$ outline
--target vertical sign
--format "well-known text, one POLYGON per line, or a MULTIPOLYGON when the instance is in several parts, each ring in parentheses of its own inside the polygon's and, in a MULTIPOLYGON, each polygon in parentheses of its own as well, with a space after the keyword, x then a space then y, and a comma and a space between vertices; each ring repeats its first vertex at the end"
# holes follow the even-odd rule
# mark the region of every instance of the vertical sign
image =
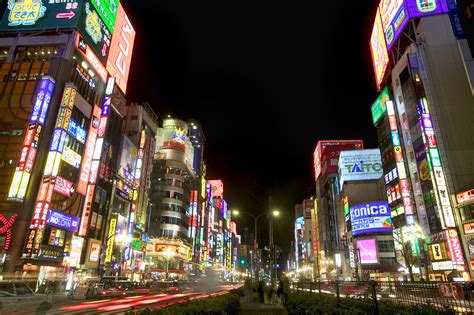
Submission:
POLYGON ((86 198, 84 203, 79 231, 78 235, 82 236, 86 235, 88 226, 90 213, 93 202, 93 197, 95 185, 89 185, 89 180, 93 156, 100 122, 101 110, 99 106, 95 105, 93 109, 89 130, 89 134, 86 143, 85 150, 77 191, 78 193, 85 194, 86 198))
POLYGON ((106 67, 111 76, 114 77, 117 84, 124 94, 126 92, 128 79, 134 44, 135 36, 136 33, 125 12, 121 4, 119 2, 117 17, 115 24, 115 31, 112 39, 111 46, 107 62, 106 67))
POLYGON ((8 195, 7 200, 11 200, 23 202, 29 182, 31 171, 34 166, 37 149, 39 143, 41 134, 50 104, 55 85, 55 80, 49 76, 43 76, 39 82, 35 100, 29 122, 30 122, 28 126, 20 153, 20 157, 18 161, 8 195))
POLYGON ((382 25, 380 13, 380 9, 378 9, 376 14, 375 19, 374 25, 371 37, 370 44, 372 59, 375 75, 377 89, 380 90, 381 83, 384 77, 389 61, 388 51, 386 46, 384 33, 382 25))

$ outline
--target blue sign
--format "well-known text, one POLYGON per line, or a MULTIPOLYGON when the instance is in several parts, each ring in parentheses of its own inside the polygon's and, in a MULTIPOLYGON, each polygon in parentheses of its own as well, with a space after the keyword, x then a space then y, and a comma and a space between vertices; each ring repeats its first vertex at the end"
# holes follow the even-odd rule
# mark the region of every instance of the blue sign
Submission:
POLYGON ((389 206, 387 202, 368 202, 370 203, 360 204, 350 208, 350 213, 352 229, 352 235, 356 235, 368 233, 391 232, 393 227, 389 206))
POLYGON ((447 0, 448 11, 454 34, 458 40, 465 39, 466 39, 466 34, 465 36, 464 28, 462 22, 462 18, 459 11, 456 3, 455 0, 447 0))
POLYGON ((69 133, 80 142, 83 144, 85 143, 86 136, 86 132, 85 130, 81 125, 71 118, 69 123, 68 130, 69 133))
POLYGON ((72 216, 68 214, 62 213, 52 209, 50 209, 48 215, 46 224, 63 229, 69 230, 70 231, 77 232, 79 227, 79 223, 80 219, 76 217, 72 216))

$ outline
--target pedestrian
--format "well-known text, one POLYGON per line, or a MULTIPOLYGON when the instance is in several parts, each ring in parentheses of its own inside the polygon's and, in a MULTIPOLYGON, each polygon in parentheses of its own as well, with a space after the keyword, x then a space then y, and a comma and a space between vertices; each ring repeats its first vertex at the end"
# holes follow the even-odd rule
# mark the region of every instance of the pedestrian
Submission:
POLYGON ((264 296, 265 288, 265 284, 263 280, 260 280, 258 286, 258 290, 257 288, 260 303, 264 303, 264 296))
POLYGON ((251 303, 252 301, 252 282, 250 278, 248 277, 247 277, 244 284, 245 292, 245 302, 247 303, 251 303))
POLYGON ((283 277, 281 277, 278 284, 277 293, 278 296, 283 306, 284 303, 284 293, 283 289, 284 285, 283 281, 283 277))
POLYGON ((282 303, 285 307, 286 306, 288 298, 288 295, 290 287, 289 279, 287 277, 283 276, 282 283, 283 281, 283 286, 282 290, 283 294, 282 295, 282 303))

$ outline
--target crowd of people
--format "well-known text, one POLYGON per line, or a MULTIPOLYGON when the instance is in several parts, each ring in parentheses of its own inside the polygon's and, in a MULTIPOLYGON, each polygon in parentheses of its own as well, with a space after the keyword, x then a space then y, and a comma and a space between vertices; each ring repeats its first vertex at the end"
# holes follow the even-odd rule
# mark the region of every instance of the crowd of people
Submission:
MULTIPOLYGON (((290 288, 290 284, 288 278, 283 275, 280 279, 276 288, 270 284, 267 285, 266 281, 260 280, 258 283, 256 290, 258 294, 260 304, 261 303, 269 304, 274 303, 279 303, 283 305, 286 305, 288 293, 290 288)), ((252 303, 252 298, 254 287, 253 283, 251 278, 247 278, 244 283, 245 293, 245 303, 252 303)))

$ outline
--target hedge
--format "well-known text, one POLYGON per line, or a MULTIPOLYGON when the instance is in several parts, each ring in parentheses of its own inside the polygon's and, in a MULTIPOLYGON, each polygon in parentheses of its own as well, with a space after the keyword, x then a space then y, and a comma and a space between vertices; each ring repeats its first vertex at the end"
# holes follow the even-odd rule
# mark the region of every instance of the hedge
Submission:
POLYGON ((147 313, 147 314, 160 315, 228 315, 234 315, 238 314, 239 308, 239 295, 235 294, 227 294, 214 297, 193 300, 167 308, 161 309, 147 313))
MULTIPOLYGON (((292 292, 288 295, 287 305, 288 313, 291 315, 334 314, 343 314, 354 315, 373 314, 375 309, 372 300, 367 298, 340 298, 340 311, 337 302, 336 296, 315 294, 303 292, 296 293, 292 292)), ((430 315, 440 314, 445 315, 456 314, 453 310, 447 308, 444 310, 438 310, 433 305, 427 304, 422 304, 415 306, 405 306, 392 301, 378 301, 380 315, 407 314, 430 315)))

